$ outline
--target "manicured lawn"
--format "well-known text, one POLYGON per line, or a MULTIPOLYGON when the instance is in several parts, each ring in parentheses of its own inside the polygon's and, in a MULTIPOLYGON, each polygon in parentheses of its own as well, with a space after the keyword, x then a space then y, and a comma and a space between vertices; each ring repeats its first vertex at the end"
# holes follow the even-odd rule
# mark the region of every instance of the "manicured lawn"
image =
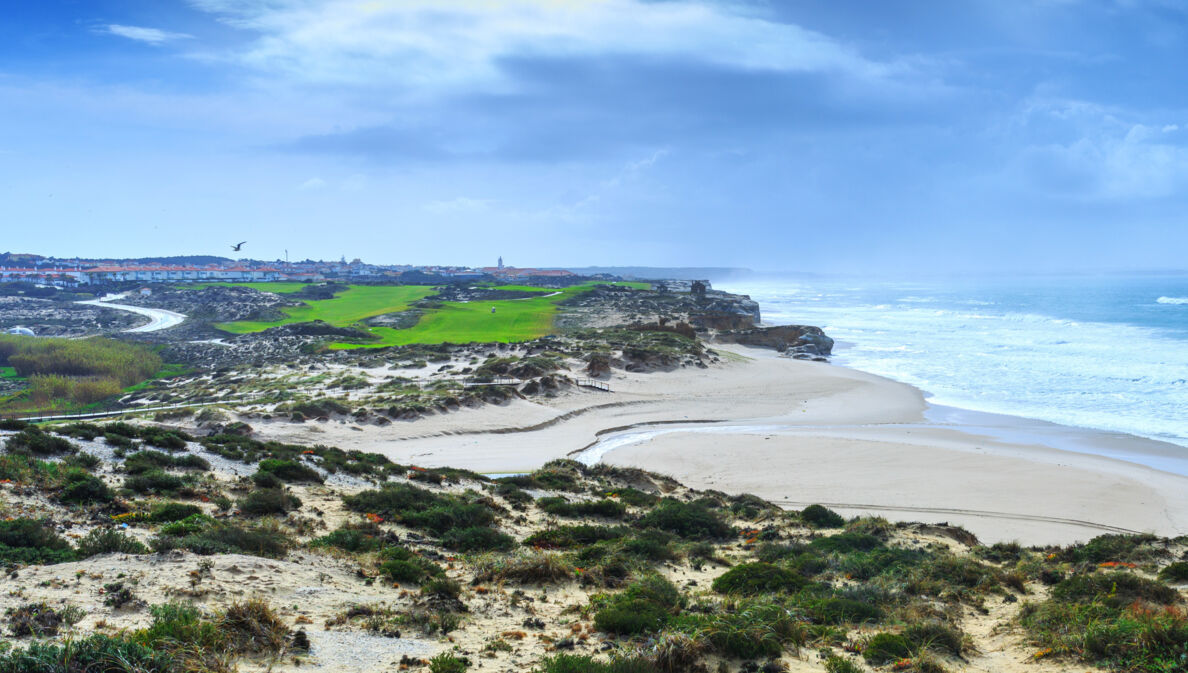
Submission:
POLYGON ((10 367, 0 367, 0 379, 22 379, 17 374, 14 368, 10 367))
MULTIPOLYGON (((352 286, 332 299, 307 301, 303 306, 281 309, 289 316, 285 319, 271 322, 243 321, 219 324, 215 326, 224 331, 239 334, 256 332, 280 325, 321 320, 339 327, 348 326, 366 318, 408 309, 410 304, 433 293, 434 288, 427 286, 352 286)), ((282 283, 261 283, 260 286, 287 285, 282 283)))
MULTIPOLYGON (((485 342, 512 342, 529 340, 551 333, 558 303, 568 298, 587 291, 597 283, 590 283, 559 290, 548 289, 539 296, 522 299, 472 302, 445 302, 441 309, 428 310, 414 327, 403 329, 378 327, 370 330, 380 341, 363 345, 343 343, 331 344, 331 349, 371 348, 419 343, 423 344, 485 342)), ((542 290, 536 287, 502 286, 497 289, 542 290)), ((632 284, 637 287, 648 284, 632 284)))

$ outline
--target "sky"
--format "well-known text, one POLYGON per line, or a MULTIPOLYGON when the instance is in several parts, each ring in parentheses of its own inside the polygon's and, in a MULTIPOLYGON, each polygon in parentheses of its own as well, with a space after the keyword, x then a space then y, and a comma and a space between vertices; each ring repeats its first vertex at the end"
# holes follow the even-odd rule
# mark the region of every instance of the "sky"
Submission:
POLYGON ((229 245, 247 239, 242 253, 258 259, 359 257, 377 263, 489 265, 499 256, 518 266, 642 265, 747 267, 767 271, 854 272, 1020 272, 1185 269, 1188 240, 1188 4, 1177 0, 803 0, 42 0, 7 3, 0 26, 0 250, 64 256, 232 255, 229 245))

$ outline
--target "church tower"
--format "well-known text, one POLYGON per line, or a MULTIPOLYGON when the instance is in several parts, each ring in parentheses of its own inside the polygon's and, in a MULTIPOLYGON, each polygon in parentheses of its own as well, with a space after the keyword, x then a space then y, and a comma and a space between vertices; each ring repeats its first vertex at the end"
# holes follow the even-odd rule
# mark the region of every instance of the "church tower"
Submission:
POLYGON ((502 256, 498 257, 497 267, 500 271, 504 269, 504 264, 502 256))

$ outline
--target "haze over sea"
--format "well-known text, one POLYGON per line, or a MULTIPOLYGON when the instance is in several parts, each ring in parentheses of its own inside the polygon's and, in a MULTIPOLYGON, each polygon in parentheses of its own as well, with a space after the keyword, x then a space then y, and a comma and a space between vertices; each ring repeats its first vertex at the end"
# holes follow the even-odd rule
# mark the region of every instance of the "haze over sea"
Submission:
POLYGON ((833 362, 908 383, 925 391, 933 404, 1024 417, 1073 426, 1127 433, 1188 446, 1188 276, 1096 276, 904 280, 767 278, 714 284, 717 289, 748 294, 761 305, 765 324, 817 324, 838 341, 833 362))

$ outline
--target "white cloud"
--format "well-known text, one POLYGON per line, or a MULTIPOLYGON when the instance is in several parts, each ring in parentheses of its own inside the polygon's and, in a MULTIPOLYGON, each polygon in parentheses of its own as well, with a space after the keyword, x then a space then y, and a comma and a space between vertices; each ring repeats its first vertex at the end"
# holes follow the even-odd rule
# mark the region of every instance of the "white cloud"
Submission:
POLYGON ((1073 195, 1112 200, 1161 198, 1171 196, 1188 187, 1188 147, 1161 141, 1158 128, 1135 124, 1123 129, 1104 128, 1066 144, 1053 144, 1028 148, 1024 156, 1030 169, 1028 173, 1039 182, 1073 195))
POLYGON ((639 0, 336 0, 190 0, 195 7, 215 14, 225 23, 260 35, 234 59, 270 74, 283 73, 295 79, 312 82, 411 86, 423 90, 443 87, 506 86, 498 62, 507 57, 625 55, 678 59, 753 70, 839 72, 865 78, 891 77, 908 67, 865 59, 856 49, 819 33, 712 4, 691 0, 658 3, 639 0))
POLYGON ((429 213, 438 214, 473 213, 485 211, 489 209, 493 203, 491 200, 466 197, 459 197, 454 199, 433 201, 424 205, 422 209, 429 213))
POLYGON ((154 28, 113 24, 109 24, 103 28, 107 33, 118 36, 154 45, 158 45, 168 41, 191 38, 194 36, 187 34, 167 31, 154 28))
POLYGON ((300 190, 307 191, 311 191, 320 190, 326 187, 327 185, 326 181, 318 177, 313 177, 303 182, 299 187, 300 190))

